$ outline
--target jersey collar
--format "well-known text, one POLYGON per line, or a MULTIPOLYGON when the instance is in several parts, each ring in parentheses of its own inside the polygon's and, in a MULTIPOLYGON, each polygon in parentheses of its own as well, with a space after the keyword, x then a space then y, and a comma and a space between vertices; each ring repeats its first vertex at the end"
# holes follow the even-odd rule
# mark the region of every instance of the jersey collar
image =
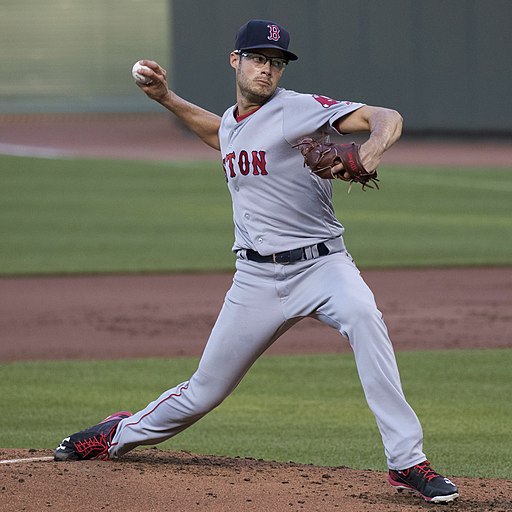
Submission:
POLYGON ((238 107, 235 107, 233 114, 237 123, 247 118, 253 114, 261 108, 261 106, 259 106, 254 109, 243 115, 238 115, 238 107))

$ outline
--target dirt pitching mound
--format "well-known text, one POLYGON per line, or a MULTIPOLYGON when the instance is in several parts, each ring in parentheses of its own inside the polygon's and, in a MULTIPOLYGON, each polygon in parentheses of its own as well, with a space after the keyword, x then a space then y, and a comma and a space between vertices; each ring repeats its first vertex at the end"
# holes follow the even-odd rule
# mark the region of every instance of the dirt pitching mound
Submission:
MULTIPOLYGON (((366 511, 370 512, 430 510, 434 507, 415 494, 396 492, 386 483, 386 473, 375 471, 357 471, 342 467, 322 467, 289 463, 267 462, 258 460, 195 455, 187 453, 170 453, 154 449, 137 450, 117 461, 54 462, 49 460, 4 463, 0 465, 2 511, 7 512, 52 510, 57 511, 199 511, 219 512, 240 511, 341 511, 366 511)), ((460 499, 446 506, 450 511, 503 512, 512 510, 512 482, 503 480, 455 478, 462 494, 460 499)), ((7 459, 50 457, 50 451, 4 450, 0 450, 0 458, 7 459)))

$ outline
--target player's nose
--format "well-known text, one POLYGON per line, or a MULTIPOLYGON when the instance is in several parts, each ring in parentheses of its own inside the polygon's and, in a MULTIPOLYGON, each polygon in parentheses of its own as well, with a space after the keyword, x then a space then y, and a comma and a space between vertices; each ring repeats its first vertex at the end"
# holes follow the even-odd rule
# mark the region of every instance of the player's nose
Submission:
POLYGON ((270 75, 272 70, 271 60, 268 60, 267 61, 263 66, 261 69, 261 71, 265 73, 270 75))

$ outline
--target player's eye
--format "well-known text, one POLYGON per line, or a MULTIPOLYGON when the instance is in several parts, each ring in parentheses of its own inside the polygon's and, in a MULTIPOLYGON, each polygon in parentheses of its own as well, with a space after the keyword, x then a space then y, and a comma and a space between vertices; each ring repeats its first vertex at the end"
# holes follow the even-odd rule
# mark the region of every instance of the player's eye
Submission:
POLYGON ((263 67, 270 60, 271 67, 279 71, 285 68, 288 62, 287 60, 279 58, 271 58, 261 54, 242 52, 240 54, 251 62, 255 66, 259 68, 263 67))
POLYGON ((250 57, 253 63, 261 67, 265 65, 267 61, 267 59, 265 56, 256 54, 254 54, 250 56, 250 57))
POLYGON ((281 70, 286 67, 287 63, 287 61, 283 59, 275 58, 273 59, 269 59, 271 62, 271 66, 278 70, 281 70))

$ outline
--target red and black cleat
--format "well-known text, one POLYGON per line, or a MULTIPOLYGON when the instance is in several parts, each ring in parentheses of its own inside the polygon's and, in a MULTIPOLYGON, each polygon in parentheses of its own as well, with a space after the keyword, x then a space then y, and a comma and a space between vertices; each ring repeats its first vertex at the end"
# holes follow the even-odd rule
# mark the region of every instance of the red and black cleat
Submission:
POLYGON ((90 460, 94 459, 109 460, 109 450, 112 439, 121 420, 125 418, 130 417, 133 413, 126 411, 122 411, 110 415, 98 424, 65 438, 55 450, 54 455, 54 460, 58 461, 73 460, 90 460))
POLYGON ((425 461, 405 470, 389 470, 388 479, 389 483, 400 492, 405 489, 418 492, 425 500, 434 503, 442 503, 454 501, 459 495, 457 486, 447 478, 437 473, 432 469, 428 460, 425 461))

